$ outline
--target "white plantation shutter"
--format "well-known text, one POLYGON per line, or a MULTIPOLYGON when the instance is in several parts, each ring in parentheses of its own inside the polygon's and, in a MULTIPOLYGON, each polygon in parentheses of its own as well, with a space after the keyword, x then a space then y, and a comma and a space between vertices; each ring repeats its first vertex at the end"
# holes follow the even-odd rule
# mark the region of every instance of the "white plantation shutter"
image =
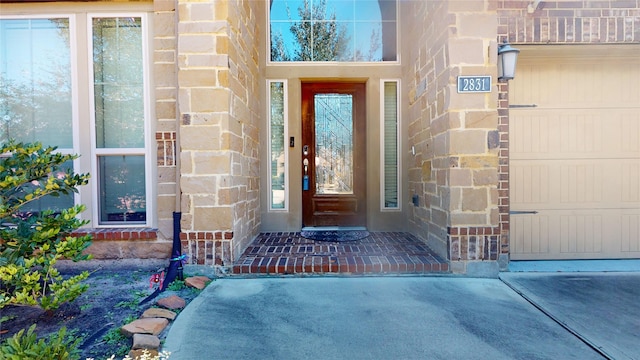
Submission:
POLYGON ((398 189, 398 177, 399 173, 398 164, 398 82, 384 82, 383 131, 383 189, 384 201, 383 208, 399 208, 398 189))

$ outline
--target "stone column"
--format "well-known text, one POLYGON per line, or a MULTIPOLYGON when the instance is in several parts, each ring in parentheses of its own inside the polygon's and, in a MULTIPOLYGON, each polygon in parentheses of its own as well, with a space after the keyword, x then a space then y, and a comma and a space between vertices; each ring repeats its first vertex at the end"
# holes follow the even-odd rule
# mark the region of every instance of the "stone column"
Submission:
POLYGON ((499 228, 498 199, 498 151, 500 143, 498 128, 498 87, 496 82, 497 18, 494 1, 474 1, 410 2, 403 5, 401 21, 414 29, 421 29, 417 37, 404 44, 403 60, 412 62, 407 69, 405 86, 409 86, 409 146, 416 148, 416 156, 410 156, 410 191, 420 199, 418 207, 414 207, 412 220, 413 230, 423 237, 432 248, 450 260, 452 272, 494 276, 497 272, 499 228), (488 93, 457 93, 457 77, 462 75, 491 75, 493 79, 492 91, 488 93), (409 14, 425 14, 412 17, 419 20, 409 20, 409 14))
POLYGON ((257 43, 260 39, 256 18, 263 3, 259 1, 243 1, 214 0, 200 1, 178 0, 178 94, 180 129, 181 188, 182 192, 182 241, 192 262, 199 264, 230 266, 257 232, 259 221, 258 180, 259 168, 257 147, 259 116, 256 110, 261 103, 254 96, 258 91, 257 43))

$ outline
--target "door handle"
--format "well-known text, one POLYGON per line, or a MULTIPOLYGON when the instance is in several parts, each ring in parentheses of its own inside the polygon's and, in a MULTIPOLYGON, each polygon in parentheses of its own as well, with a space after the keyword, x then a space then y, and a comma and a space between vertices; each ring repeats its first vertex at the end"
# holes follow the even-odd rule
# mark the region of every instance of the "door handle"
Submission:
POLYGON ((307 158, 304 158, 303 163, 304 174, 303 177, 303 182, 302 186, 304 191, 308 191, 309 189, 309 185, 308 166, 309 162, 307 158))
POLYGON ((532 214, 536 214, 539 212, 537 211, 521 211, 513 210, 515 211, 510 211, 509 214, 514 215, 532 214))

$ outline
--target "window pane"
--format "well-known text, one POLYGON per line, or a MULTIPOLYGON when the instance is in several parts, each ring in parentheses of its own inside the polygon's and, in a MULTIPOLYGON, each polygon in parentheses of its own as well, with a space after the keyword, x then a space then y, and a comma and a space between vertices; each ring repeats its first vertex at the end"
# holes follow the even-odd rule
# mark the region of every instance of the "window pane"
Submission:
POLYGON ((304 7, 304 0, 272 0, 271 5, 271 21, 288 21, 289 19, 294 20, 301 20, 298 10, 304 7))
POLYGON ((5 142, 12 138, 22 142, 31 142, 40 141, 46 146, 55 146, 68 149, 73 148, 72 129, 72 106, 69 19, 0 19, 0 142, 5 142))
POLYGON ((96 142, 98 148, 144 148, 144 110, 142 40, 141 18, 122 17, 124 18, 99 18, 93 19, 93 49, 95 112, 96 122, 96 142))
POLYGON ((393 61, 397 60, 396 31, 396 0, 300 0, 296 1, 274 0, 271 4, 270 18, 271 34, 271 61, 339 61, 343 62, 382 61, 393 61))
POLYGON ((367 61, 378 62, 383 60, 382 53, 381 23, 366 22, 355 23, 354 42, 356 61, 367 61))
MULTIPOLYGON (((29 203, 21 207, 21 212, 41 212, 47 210, 52 210, 57 213, 61 210, 71 208, 74 204, 74 194, 60 194, 60 196, 55 196, 49 195, 38 200, 29 203)), ((58 171, 52 174, 52 176, 64 176, 66 171, 73 169, 73 164, 70 160, 62 166, 58 171)))
POLYGON ((286 189, 285 178, 285 123, 284 82, 274 82, 270 84, 270 97, 271 107, 270 111, 271 157, 271 209, 285 209, 285 193, 286 189))
POLYGON ((102 156, 98 157, 98 170, 100 193, 99 197, 100 207, 100 220, 101 224, 105 224, 117 222, 138 223, 146 223, 146 195, 144 165, 144 156, 133 156, 102 156))
POLYGON ((355 21, 381 21, 381 5, 378 0, 356 0, 354 5, 357 9, 354 14, 355 21))
MULTIPOLYGON (((331 19, 334 14, 337 21, 353 21, 355 16, 354 12, 355 8, 355 4, 353 0, 326 0, 326 10, 328 11, 324 14, 320 13, 315 18, 318 20, 331 19), (326 16, 327 13, 331 16, 326 16), (325 15, 325 17, 321 16, 325 15)), ((313 2, 314 8, 320 5, 321 1, 315 0, 313 2)), ((359 10, 362 10, 360 5, 358 6, 359 10)))
POLYGON ((384 82, 384 131, 384 154, 383 158, 384 164, 384 208, 399 208, 398 197, 398 127, 397 104, 397 82, 384 82))
POLYGON ((316 150, 315 168, 316 172, 316 194, 353 194, 353 96, 349 94, 315 94, 314 99, 316 150))

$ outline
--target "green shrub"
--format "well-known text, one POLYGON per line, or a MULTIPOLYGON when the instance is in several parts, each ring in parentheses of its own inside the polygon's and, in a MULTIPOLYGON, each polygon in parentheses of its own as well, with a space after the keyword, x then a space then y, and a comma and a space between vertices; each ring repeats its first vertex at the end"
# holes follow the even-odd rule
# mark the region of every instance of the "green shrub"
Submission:
POLYGON ((45 339, 43 338, 38 340, 35 331, 36 326, 35 324, 30 327, 26 333, 24 329, 7 339, 0 348, 0 358, 10 360, 38 359, 57 360, 75 360, 80 358, 78 347, 82 338, 73 339, 73 334, 67 334, 66 328, 62 328, 56 333, 52 334, 45 339))
POLYGON ((0 147, 0 309, 9 304, 39 306, 46 310, 54 310, 64 303, 73 301, 89 287, 80 283, 90 275, 86 272, 64 279, 54 266, 61 259, 70 259, 76 261, 89 259, 91 255, 84 255, 83 251, 91 244, 91 235, 73 236, 73 232, 88 222, 76 218, 85 208, 82 204, 59 212, 45 211, 38 213, 26 213, 21 209, 27 204, 47 196, 56 196, 77 192, 77 187, 88 183, 89 174, 75 174, 71 171, 63 171, 63 163, 76 159, 77 155, 66 155, 55 152, 56 148, 52 147, 44 148, 40 143, 24 144, 11 142, 0 147))

